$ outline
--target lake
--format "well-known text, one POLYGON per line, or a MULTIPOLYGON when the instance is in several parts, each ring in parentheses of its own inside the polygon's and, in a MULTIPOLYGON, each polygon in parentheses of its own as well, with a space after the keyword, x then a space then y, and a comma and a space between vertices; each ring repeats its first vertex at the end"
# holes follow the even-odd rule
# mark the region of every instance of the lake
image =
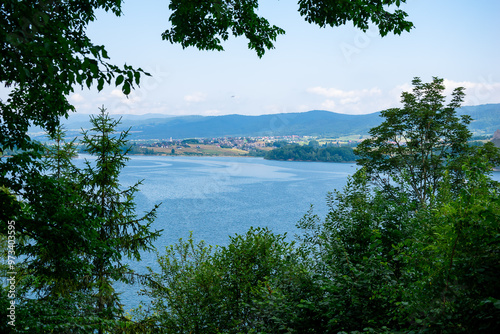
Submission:
POLYGON ((155 224, 156 228, 165 230, 161 239, 156 242, 157 247, 171 244, 181 237, 187 237, 192 230, 195 238, 204 240, 208 243, 222 245, 227 243, 229 235, 246 232, 250 226, 266 226, 278 233, 294 234, 296 222, 306 213, 312 203, 320 214, 326 212, 325 198, 328 191, 343 188, 347 177, 356 170, 355 164, 342 164, 270 161, 259 158, 203 157, 161 157, 133 156, 121 176, 122 186, 130 186, 138 180, 144 180, 136 199, 138 211, 142 212, 161 202, 155 224))
MULTIPOLYGON (((355 172, 357 165, 350 163, 334 163, 271 161, 260 158, 226 157, 178 157, 156 156, 132 156, 123 171, 120 178, 122 186, 127 187, 142 179, 143 181, 136 196, 137 212, 140 213, 153 208, 155 204, 161 203, 153 228, 164 229, 162 236, 154 243, 161 255, 165 246, 176 243, 180 237, 186 239, 192 230, 195 241, 204 240, 207 244, 218 245, 227 245, 230 235, 245 233, 252 226, 267 227, 276 233, 287 233, 291 240, 298 231, 296 224, 313 204, 316 213, 323 217, 327 213, 326 200, 327 193, 336 189, 340 190, 344 187, 347 177, 355 172)), ((136 288, 117 286, 117 290, 124 292, 122 296, 126 308, 135 307, 139 301, 136 288)), ((145 272, 147 266, 156 267, 155 254, 145 254, 141 263, 135 263, 131 266, 139 272, 145 272)), ((494 179, 500 180, 500 172, 494 172, 494 179)), ((87 156, 83 155, 79 159, 79 166, 87 156)))

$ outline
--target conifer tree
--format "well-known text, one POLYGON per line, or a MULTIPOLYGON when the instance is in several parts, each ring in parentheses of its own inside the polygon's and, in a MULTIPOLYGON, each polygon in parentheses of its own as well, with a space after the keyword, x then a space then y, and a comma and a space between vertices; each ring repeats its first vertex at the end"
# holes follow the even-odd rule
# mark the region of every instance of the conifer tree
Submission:
MULTIPOLYGON (((120 187, 119 178, 120 172, 126 165, 128 149, 124 149, 126 143, 127 131, 116 134, 115 129, 121 120, 112 120, 102 106, 99 116, 91 117, 92 129, 84 133, 82 143, 85 147, 87 152, 96 157, 95 164, 88 160, 82 174, 82 182, 85 186, 85 191, 88 201, 95 204, 92 218, 98 222, 97 237, 92 243, 93 252, 91 258, 93 268, 92 273, 92 286, 96 299, 95 303, 98 316, 104 319, 115 319, 120 312, 119 299, 113 288, 113 281, 120 281, 126 283, 134 282, 139 276, 124 262, 124 258, 136 260, 141 260, 140 251, 148 251, 153 249, 152 242, 159 236, 161 231, 151 231, 151 225, 155 217, 158 205, 152 210, 139 218, 135 214, 134 194, 138 191, 139 182, 133 186, 125 189, 120 187)), ((100 327, 100 334, 104 328, 100 327)))
POLYGON ((47 172, 43 175, 37 174, 27 180, 26 190, 20 212, 16 217, 16 225, 19 241, 19 254, 25 256, 24 262, 18 264, 19 297, 22 302, 22 310, 18 312, 20 325, 30 333, 62 332, 83 333, 97 330, 101 333, 123 326, 125 320, 118 295, 113 288, 115 281, 130 284, 143 277, 128 267, 127 260, 140 260, 142 251, 151 250, 153 241, 159 236, 161 231, 151 231, 151 225, 155 217, 157 205, 143 216, 138 217, 135 213, 134 195, 138 190, 140 182, 129 188, 120 187, 119 175, 128 160, 125 149, 127 132, 114 133, 119 121, 112 120, 102 107, 100 114, 91 118, 92 128, 84 134, 82 142, 87 152, 96 158, 86 160, 84 169, 77 168, 71 159, 76 155, 74 141, 68 143, 64 142, 64 131, 58 128, 52 138, 54 145, 46 145, 42 164, 47 172))

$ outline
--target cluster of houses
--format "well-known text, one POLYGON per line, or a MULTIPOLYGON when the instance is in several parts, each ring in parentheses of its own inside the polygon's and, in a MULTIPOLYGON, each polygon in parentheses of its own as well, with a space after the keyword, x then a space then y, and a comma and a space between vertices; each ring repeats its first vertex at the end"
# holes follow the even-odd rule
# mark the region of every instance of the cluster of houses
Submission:
POLYGON ((185 139, 181 140, 177 139, 164 140, 148 143, 141 143, 139 147, 146 148, 155 148, 153 147, 168 149, 174 149, 179 150, 189 146, 199 148, 199 145, 212 145, 224 148, 234 148, 244 150, 257 150, 272 146, 272 143, 276 141, 286 141, 291 143, 295 143, 305 139, 299 136, 294 135, 292 136, 277 136, 255 137, 232 137, 214 138, 192 139, 185 139))

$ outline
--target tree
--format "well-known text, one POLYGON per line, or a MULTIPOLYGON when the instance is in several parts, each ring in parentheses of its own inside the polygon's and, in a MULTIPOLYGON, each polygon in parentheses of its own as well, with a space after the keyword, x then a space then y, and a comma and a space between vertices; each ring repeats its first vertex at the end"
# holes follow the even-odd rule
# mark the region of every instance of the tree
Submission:
MULTIPOLYGON (((42 149, 38 143, 30 140, 28 133, 29 126, 37 126, 54 136, 61 117, 66 117, 74 108, 66 98, 76 85, 91 87, 95 82, 99 91, 107 84, 116 83, 126 95, 139 82, 140 78, 145 72, 126 65, 122 68, 108 62, 109 57, 103 46, 93 44, 86 34, 86 25, 95 19, 95 11, 99 9, 111 11, 117 15, 121 15, 121 1, 100 0, 92 1, 74 1, 64 2, 52 0, 45 0, 26 3, 13 0, 8 0, 0 2, 0 82, 10 89, 8 98, 0 101, 0 152, 9 149, 19 149, 24 152, 0 161, 0 184, 8 188, 17 195, 22 195, 24 181, 32 175, 42 173, 43 167, 38 164, 42 149)), ((9 204, 0 208, 0 219, 5 220, 15 218, 14 204, 4 193, 0 193, 0 201, 9 204)))
MULTIPOLYGON (((119 120, 111 120, 103 106, 98 116, 90 118, 93 127, 90 131, 84 132, 82 142, 88 153, 96 157, 95 165, 88 161, 79 181, 84 184, 88 202, 95 204, 95 209, 90 213, 97 222, 97 238, 91 241, 92 252, 89 258, 92 262, 92 278, 89 283, 93 292, 95 290, 97 315, 104 319, 114 319, 120 315, 119 297, 115 294, 112 286, 114 281, 129 283, 135 281, 137 275, 122 261, 124 257, 138 261, 141 259, 140 251, 149 251, 153 249, 152 242, 159 236, 161 231, 151 231, 151 225, 155 217, 158 205, 152 210, 141 217, 137 217, 135 211, 134 195, 138 190, 139 182, 129 188, 121 189, 118 177, 128 158, 122 150, 126 143, 127 132, 123 132, 116 136, 114 132, 119 120)), ((102 333, 101 327, 98 333, 102 333)))
POLYGON ((440 190, 433 210, 427 210, 421 214, 416 222, 416 229, 406 255, 407 262, 412 264, 412 271, 419 274, 407 291, 407 308, 414 320, 411 329, 421 332, 462 333, 480 332, 485 333, 496 333, 500 328, 500 285, 497 278, 500 273, 499 255, 500 251, 500 184, 490 178, 492 163, 481 147, 478 156, 467 158, 462 167, 466 181, 458 191, 453 190, 452 178, 446 173, 440 184, 440 190))
POLYGON ((362 167, 348 181, 344 191, 327 196, 329 211, 323 222, 311 210, 298 225, 304 230, 302 249, 307 256, 314 279, 324 292, 324 298, 313 307, 317 317, 330 319, 319 332, 350 332, 365 331, 387 333, 397 332, 440 333, 468 333, 476 331, 495 333, 499 330, 500 289, 497 278, 499 271, 499 184, 487 177, 500 157, 499 151, 490 142, 481 147, 467 145, 467 139, 471 137, 466 125, 471 121, 469 117, 458 118, 455 113, 464 96, 462 88, 455 89, 450 104, 444 106, 442 79, 434 78, 433 82, 424 85, 417 77, 413 82, 415 87, 412 93, 403 93, 404 108, 384 111, 385 121, 370 131, 374 138, 364 141, 357 149, 362 167))
POLYGON ((362 170, 349 178, 343 191, 336 191, 327 195, 328 212, 323 221, 311 210, 296 225, 304 231, 299 237, 302 251, 306 254, 308 266, 323 295, 317 303, 311 306, 312 312, 324 322, 316 328, 318 333, 352 332, 366 328, 394 330, 405 324, 406 315, 397 304, 404 301, 405 290, 411 281, 407 274, 408 269, 403 260, 406 248, 405 243, 413 236, 414 226, 411 222, 415 207, 405 193, 391 194, 370 187, 367 175, 362 170))
POLYGON ((28 178, 24 186, 23 201, 19 202, 19 211, 15 212, 16 232, 19 239, 18 254, 25 257, 18 271, 24 279, 26 288, 41 298, 62 294, 73 289, 80 285, 79 280, 88 274, 89 266, 87 259, 81 255, 89 251, 89 240, 94 240, 93 227, 93 222, 88 213, 91 208, 90 203, 83 198, 84 190, 79 178, 80 171, 74 166, 71 160, 75 154, 74 142, 64 143, 64 131, 58 127, 53 137, 55 145, 44 145, 44 156, 40 165, 44 167, 45 174, 35 173, 28 178))
POLYGON ((17 313, 17 332, 40 333, 52 331, 61 332, 70 328, 74 330, 90 328, 88 317, 92 314, 91 297, 84 282, 93 270, 89 258, 92 248, 91 244, 96 238, 95 220, 88 213, 93 211, 93 205, 86 200, 83 186, 79 181, 80 172, 71 161, 75 151, 73 142, 64 144, 64 131, 57 129, 53 138, 55 145, 48 144, 44 148, 44 158, 39 165, 45 166, 45 173, 41 174, 34 173, 25 183, 23 201, 19 202, 19 210, 15 212, 16 242, 15 253, 18 258, 16 265, 17 313))
POLYGON ((381 112, 381 117, 385 118, 381 125, 373 128, 369 131, 372 138, 365 140, 355 149, 355 153, 360 157, 357 162, 366 169, 369 175, 383 187, 390 187, 394 184, 409 187, 414 198, 424 206, 437 193, 439 183, 442 179, 444 170, 448 169, 455 174, 454 182, 459 184, 462 177, 459 168, 464 157, 470 153, 467 141, 472 136, 467 127, 471 120, 469 116, 464 115, 459 118, 456 113, 464 98, 464 88, 460 87, 453 90, 451 101, 445 106, 445 101, 443 79, 434 77, 431 83, 424 83, 417 77, 412 82, 414 87, 412 92, 402 92, 402 98, 403 108, 393 108, 381 112))
POLYGON ((45 164, 49 167, 46 174, 31 178, 27 185, 22 210, 17 213, 16 230, 19 240, 18 255, 25 259, 17 265, 18 294, 22 304, 19 314, 19 324, 29 332, 64 332, 68 330, 85 332, 96 330, 100 333, 125 325, 119 297, 113 289, 114 282, 132 283, 143 278, 128 267, 124 259, 140 260, 142 251, 152 250, 152 243, 162 231, 152 231, 151 226, 158 206, 138 217, 135 212, 134 194, 138 191, 140 182, 129 188, 122 188, 117 180, 127 160, 125 147, 127 132, 116 134, 114 129, 119 122, 111 120, 102 107, 100 115, 90 118, 94 128, 84 133, 82 142, 87 152, 96 157, 94 162, 87 161, 84 169, 77 168, 70 162, 75 150, 72 142, 63 145, 62 131, 57 130, 56 143, 47 147, 45 164))

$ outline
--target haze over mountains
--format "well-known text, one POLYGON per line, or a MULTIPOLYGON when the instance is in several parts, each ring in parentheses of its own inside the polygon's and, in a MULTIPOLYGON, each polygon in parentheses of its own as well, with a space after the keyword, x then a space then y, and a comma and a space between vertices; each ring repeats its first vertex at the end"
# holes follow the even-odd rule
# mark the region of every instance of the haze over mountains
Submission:
MULTIPOLYGON (((382 120, 379 112, 363 115, 349 115, 320 110, 313 110, 305 113, 289 113, 253 116, 235 115, 213 116, 171 116, 154 114, 138 115, 112 115, 116 118, 122 116, 122 123, 118 130, 127 129, 132 126, 129 138, 138 140, 167 139, 226 137, 244 136, 248 137, 265 136, 286 136, 290 135, 309 136, 338 137, 350 135, 367 135, 370 128, 379 124, 382 120)), ((492 135, 500 126, 500 104, 486 104, 488 105, 468 106, 460 109, 459 114, 469 114, 473 119, 469 129, 476 135, 492 135)), ((72 114, 69 119, 63 122, 69 138, 79 135, 81 128, 87 129, 90 123, 88 115, 72 114)))

